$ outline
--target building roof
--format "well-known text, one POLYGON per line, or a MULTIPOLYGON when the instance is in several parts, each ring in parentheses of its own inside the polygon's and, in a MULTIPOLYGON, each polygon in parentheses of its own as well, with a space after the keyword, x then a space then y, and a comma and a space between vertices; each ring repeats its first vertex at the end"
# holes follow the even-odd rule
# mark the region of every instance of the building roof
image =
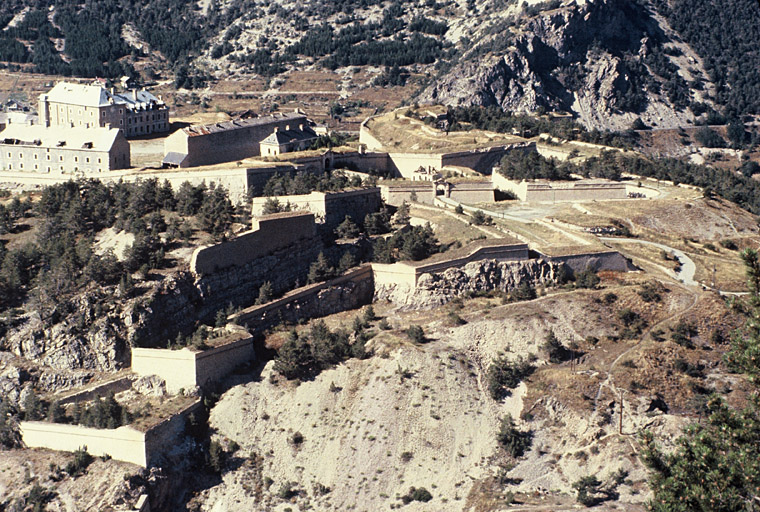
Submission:
POLYGON ((0 144, 5 145, 34 146, 46 148, 63 148, 96 151, 110 151, 120 132, 118 128, 69 128, 47 127, 36 125, 18 125, 10 124, 0 134, 0 144))
POLYGON ((50 102, 76 105, 88 107, 102 107, 114 104, 121 105, 133 110, 158 105, 162 106, 163 102, 146 90, 135 90, 112 94, 109 90, 97 85, 89 85, 66 82, 60 82, 45 95, 50 102))
POLYGON ((163 164, 176 165, 181 165, 188 156, 186 153, 172 152, 168 152, 164 157, 162 161, 163 164))
POLYGON ((305 122, 307 118, 302 114, 294 112, 286 113, 276 114, 246 119, 238 119, 230 121, 204 125, 194 125, 182 129, 183 132, 189 136, 197 136, 234 130, 243 129, 254 126, 258 126, 280 121, 289 120, 296 122, 301 120, 305 122))
POLYGON ((304 127, 304 130, 277 130, 264 139, 261 143, 263 145, 279 145, 303 141, 315 140, 317 137, 316 133, 309 127, 304 127))

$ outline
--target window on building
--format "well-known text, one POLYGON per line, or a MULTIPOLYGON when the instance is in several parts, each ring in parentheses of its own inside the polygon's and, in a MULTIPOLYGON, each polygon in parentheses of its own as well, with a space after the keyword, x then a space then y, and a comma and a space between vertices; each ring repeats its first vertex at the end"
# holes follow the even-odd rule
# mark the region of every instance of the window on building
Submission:
POLYGON ((49 155, 50 154, 46 155, 46 160, 50 161, 51 160, 51 156, 49 155))
POLYGON ((20 163, 19 166, 20 169, 23 169, 24 165, 23 167, 23 163, 20 163))
POLYGON ((38 170, 38 164, 35 164, 34 167, 35 170, 38 170))
POLYGON ((59 156, 59 161, 63 162, 61 161, 63 161, 63 156, 61 156, 63 155, 59 156))
POLYGON ((123 109, 119 109, 119 114, 123 114, 124 112, 124 110, 123 109))
POLYGON ((102 159, 100 158, 98 158, 98 163, 102 163, 102 159))
POLYGON ((101 117, 105 117, 106 116, 106 112, 104 111, 101 112, 101 117))
POLYGON ((23 157, 23 153, 19 153, 19 159, 22 159, 23 157))
POLYGON ((123 120, 119 120, 119 125, 123 125, 123 120))
POLYGON ((90 162, 90 158, 88 157, 86 157, 86 163, 89 163, 90 162))
POLYGON ((38 159, 38 155, 36 154, 34 154, 34 159, 37 160, 38 159))
POLYGON ((78 158, 76 155, 74 158, 75 163, 76 162, 78 162, 78 158))

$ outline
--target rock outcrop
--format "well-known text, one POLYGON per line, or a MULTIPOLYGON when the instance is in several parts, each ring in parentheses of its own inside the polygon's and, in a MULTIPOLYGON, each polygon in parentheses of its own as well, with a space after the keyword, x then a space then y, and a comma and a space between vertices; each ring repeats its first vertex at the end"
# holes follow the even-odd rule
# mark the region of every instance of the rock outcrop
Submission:
POLYGON ((548 285, 555 282, 559 269, 563 264, 539 259, 514 262, 500 262, 493 260, 485 260, 472 262, 460 268, 451 268, 437 274, 424 274, 418 279, 417 287, 401 284, 375 286, 375 300, 389 300, 403 310, 420 309, 431 309, 447 303, 453 299, 468 294, 496 290, 508 292, 524 284, 532 286, 548 285))
POLYGON ((506 23, 498 30, 490 30, 459 59, 459 63, 424 90, 418 99, 422 102, 462 105, 499 106, 506 111, 535 112, 541 109, 573 112, 587 128, 625 130, 639 117, 647 124, 660 127, 672 127, 685 124, 694 118, 682 102, 678 106, 664 90, 666 82, 679 81, 700 66, 697 58, 692 58, 692 71, 681 70, 680 62, 661 56, 669 63, 654 69, 650 64, 661 61, 647 58, 654 51, 661 52, 664 44, 673 44, 672 32, 663 21, 638 4, 624 0, 597 0, 584 3, 566 3, 562 8, 543 11, 532 17, 522 17, 512 26, 506 23), (666 66, 668 76, 660 76, 666 66))

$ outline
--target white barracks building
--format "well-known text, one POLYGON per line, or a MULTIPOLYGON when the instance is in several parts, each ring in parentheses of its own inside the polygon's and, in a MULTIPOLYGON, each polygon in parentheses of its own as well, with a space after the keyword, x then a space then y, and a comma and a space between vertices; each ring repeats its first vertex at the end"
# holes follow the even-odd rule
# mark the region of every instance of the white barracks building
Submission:
POLYGON ((40 96, 39 103, 39 122, 42 126, 76 128, 118 128, 127 137, 132 137, 169 131, 169 111, 164 102, 149 92, 142 89, 133 89, 119 94, 98 85, 88 85, 60 82, 49 92, 40 96))
POLYGON ((130 146, 121 131, 115 128, 102 128, 90 129, 77 127, 72 128, 19 125, 10 125, 0 133, 0 170, 13 172, 34 173, 69 174, 80 176, 87 176, 118 169, 130 168, 130 146))

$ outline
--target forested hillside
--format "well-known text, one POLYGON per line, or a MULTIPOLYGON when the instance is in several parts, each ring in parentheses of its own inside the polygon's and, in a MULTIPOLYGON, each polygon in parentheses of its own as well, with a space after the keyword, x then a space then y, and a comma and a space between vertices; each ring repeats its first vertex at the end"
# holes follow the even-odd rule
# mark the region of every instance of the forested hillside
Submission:
POLYGON ((749 113, 760 113, 760 50, 757 43, 760 39, 760 2, 752 0, 653 0, 659 12, 663 14, 671 25, 682 37, 705 60, 705 67, 711 79, 717 86, 716 103, 726 106, 726 115, 733 116, 749 113))
POLYGON ((79 0, 9 0, 0 5, 0 65, 22 65, 37 72, 85 77, 135 75, 134 63, 151 56, 150 66, 137 66, 143 75, 146 69, 168 71, 179 87, 202 87, 205 76, 254 75, 272 77, 292 69, 376 66, 389 68, 381 85, 400 85, 415 71, 421 86, 439 87, 423 98, 465 104, 498 104, 506 110, 529 110, 534 107, 592 109, 600 105, 614 114, 627 113, 635 117, 649 110, 650 119, 662 118, 663 108, 674 112, 673 123, 721 109, 728 118, 760 111, 760 53, 755 44, 760 38, 760 4, 754 0, 639 0, 632 2, 597 0, 586 5, 556 1, 525 5, 513 0, 486 0, 481 2, 378 0, 317 0, 307 3, 276 0, 267 4, 250 0, 191 2, 180 0, 106 0, 86 3, 79 0), (458 81, 474 79, 484 84, 459 91, 458 81), (540 17, 551 14, 547 19, 564 18, 560 26, 542 22, 540 17), (573 91, 592 89, 596 83, 601 91, 578 96, 573 91), (499 91, 509 84, 506 96, 499 91), (557 39, 560 50, 551 46, 557 39))

